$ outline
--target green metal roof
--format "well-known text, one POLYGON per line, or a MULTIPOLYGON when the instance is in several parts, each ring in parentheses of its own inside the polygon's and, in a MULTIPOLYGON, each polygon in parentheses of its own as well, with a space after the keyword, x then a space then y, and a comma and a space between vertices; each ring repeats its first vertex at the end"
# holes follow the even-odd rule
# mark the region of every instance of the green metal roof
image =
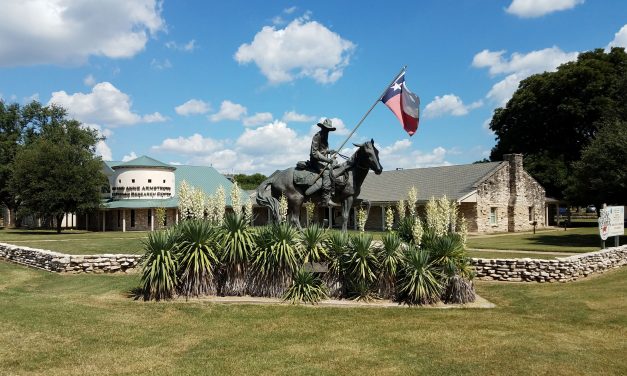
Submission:
POLYGON ((438 198, 445 194, 448 199, 457 200, 476 189, 478 183, 501 167, 505 162, 491 162, 472 164, 410 169, 386 171, 379 175, 372 173, 368 174, 361 188, 360 198, 367 199, 373 202, 395 202, 401 199, 406 199, 408 192, 413 185, 417 189, 418 201, 427 201, 432 197, 438 198))
POLYGON ((132 168, 141 167, 164 168, 172 170, 176 169, 176 167, 167 164, 159 161, 150 157, 144 155, 129 161, 120 163, 114 166, 110 166, 114 169, 119 168, 125 168, 130 167, 132 168))

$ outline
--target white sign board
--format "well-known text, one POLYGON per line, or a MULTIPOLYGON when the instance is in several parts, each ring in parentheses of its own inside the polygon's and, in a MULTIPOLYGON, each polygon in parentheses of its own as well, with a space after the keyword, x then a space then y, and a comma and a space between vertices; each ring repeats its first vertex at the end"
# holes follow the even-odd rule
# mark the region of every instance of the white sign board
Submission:
POLYGON ((599 224, 599 228, 601 239, 605 241, 608 237, 615 236, 620 236, 624 235, 624 223, 625 219, 624 212, 624 206, 612 206, 600 210, 599 224))

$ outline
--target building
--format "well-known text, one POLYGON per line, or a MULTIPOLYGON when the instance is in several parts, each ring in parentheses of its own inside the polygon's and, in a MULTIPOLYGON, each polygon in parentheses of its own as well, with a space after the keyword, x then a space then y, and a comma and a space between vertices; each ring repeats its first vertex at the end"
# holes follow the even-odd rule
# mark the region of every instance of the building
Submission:
MULTIPOLYGON (((482 233, 523 231, 533 229, 534 221, 539 228, 547 225, 548 213, 544 188, 523 169, 523 158, 521 154, 504 155, 504 161, 463 165, 384 171, 381 175, 369 174, 363 184, 360 198, 370 201, 372 205, 366 225, 367 230, 383 230, 385 225, 385 211, 388 206, 395 206, 400 199, 407 199, 407 193, 413 185, 418 190, 418 212, 431 197, 439 198, 445 195, 450 200, 455 200, 459 205, 460 211, 468 222, 469 231, 482 233)), ((331 218, 338 218, 339 209, 333 209, 331 218)), ((352 217, 350 225, 355 221, 352 217)))
POLYGON ((177 194, 184 180, 191 186, 201 189, 208 194, 214 194, 219 186, 223 187, 226 194, 227 206, 231 206, 229 194, 234 184, 212 167, 204 166, 172 165, 164 163, 146 156, 142 156, 127 162, 105 161, 103 167, 103 173, 107 176, 109 183, 108 187, 103 188, 103 201, 101 210, 87 214, 78 215, 76 219, 76 227, 80 229, 86 229, 94 231, 137 231, 152 230, 159 226, 155 222, 155 213, 157 208, 164 208, 166 213, 163 226, 169 226, 179 221, 179 198, 177 194))

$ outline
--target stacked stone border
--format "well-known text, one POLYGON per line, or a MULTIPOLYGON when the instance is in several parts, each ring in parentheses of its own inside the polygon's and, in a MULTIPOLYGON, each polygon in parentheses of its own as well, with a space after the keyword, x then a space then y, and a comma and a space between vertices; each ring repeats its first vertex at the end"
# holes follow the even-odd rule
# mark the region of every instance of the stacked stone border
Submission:
MULTIPOLYGON (((546 259, 495 259, 471 258, 471 265, 475 268, 478 279, 487 280, 521 282, 564 282, 571 281, 611 269, 627 265, 627 245, 610 248, 599 251, 550 260, 546 259)), ((0 258, 20 264, 59 273, 123 273, 130 272, 137 268, 140 262, 141 255, 131 254, 70 255, 46 250, 0 243, 0 258)))
POLYGON ((135 254, 108 254, 86 255, 70 255, 46 250, 0 243, 0 258, 20 264, 53 272, 64 273, 123 273, 132 271, 137 267, 142 256, 135 254))

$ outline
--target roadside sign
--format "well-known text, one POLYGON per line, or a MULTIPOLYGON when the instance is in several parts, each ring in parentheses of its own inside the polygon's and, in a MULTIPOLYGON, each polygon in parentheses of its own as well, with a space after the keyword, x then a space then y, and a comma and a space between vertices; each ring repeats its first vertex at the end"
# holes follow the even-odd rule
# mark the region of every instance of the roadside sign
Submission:
POLYGON ((600 216, 598 221, 599 225, 600 236, 602 240, 606 240, 608 237, 615 236, 620 236, 624 235, 624 223, 625 219, 624 212, 624 206, 607 206, 609 207, 600 210, 600 216))

